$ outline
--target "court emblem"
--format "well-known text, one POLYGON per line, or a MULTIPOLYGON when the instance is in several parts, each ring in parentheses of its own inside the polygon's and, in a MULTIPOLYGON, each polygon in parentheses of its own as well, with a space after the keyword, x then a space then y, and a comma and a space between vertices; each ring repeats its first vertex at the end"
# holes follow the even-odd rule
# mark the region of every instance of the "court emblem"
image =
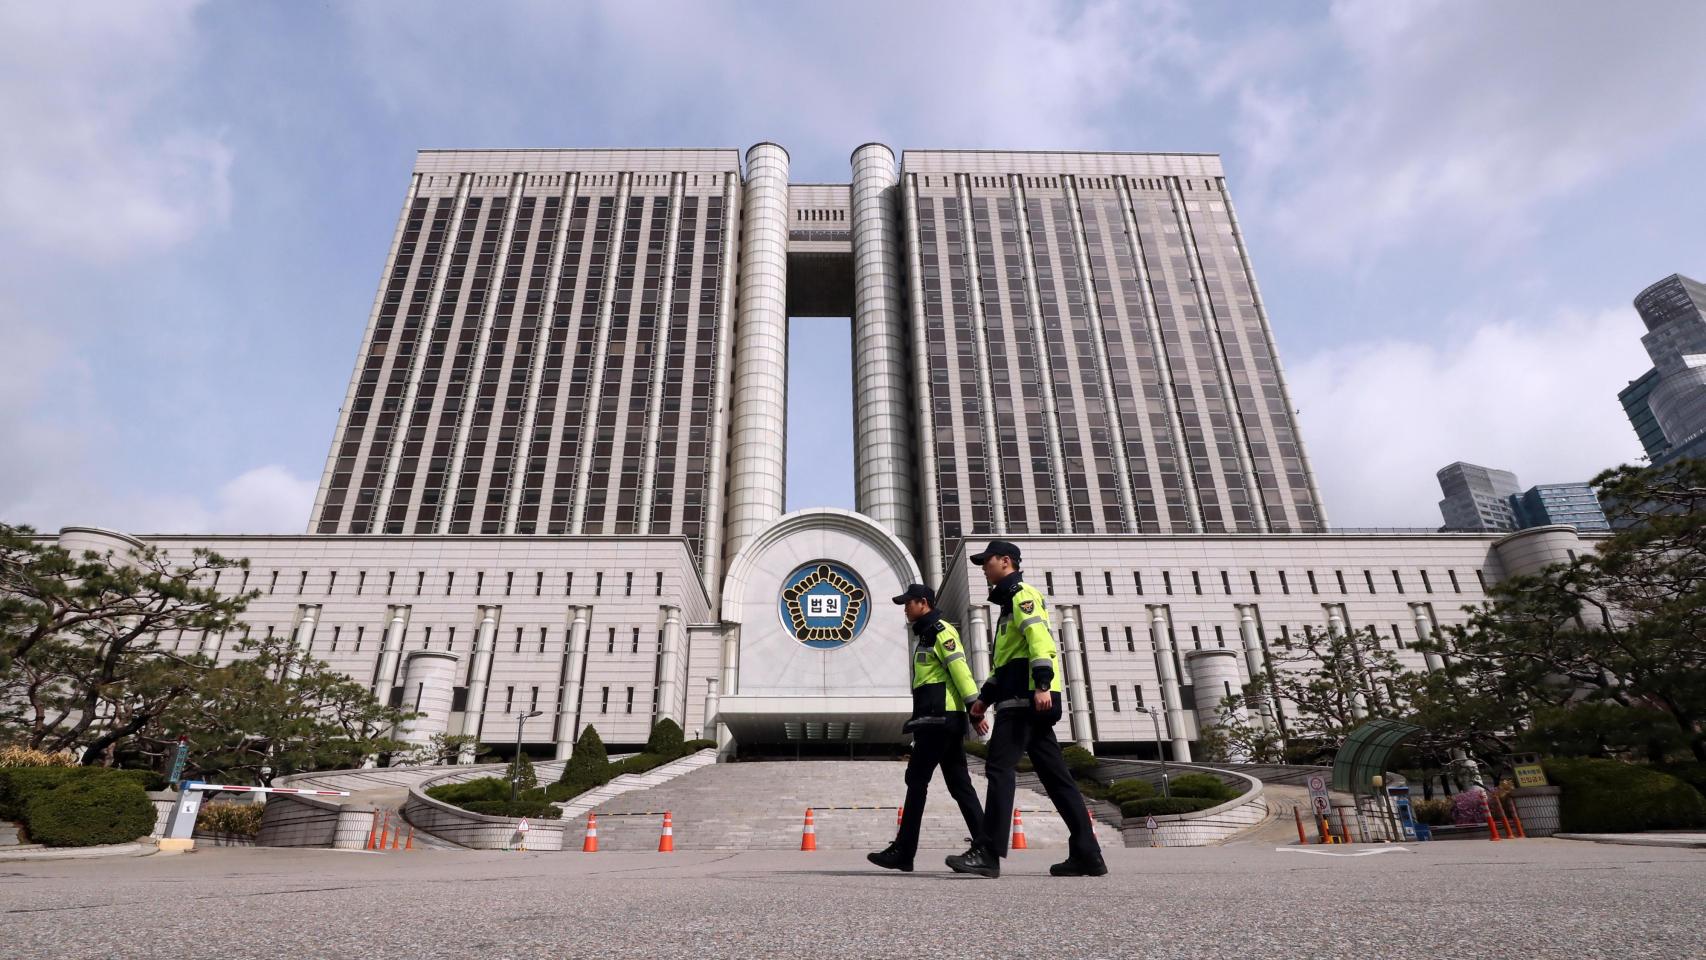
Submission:
POLYGON ((847 567, 830 561, 816 561, 800 566, 784 580, 779 599, 779 610, 783 624, 796 639, 808 646, 820 649, 835 649, 849 643, 861 633, 868 619, 869 609, 868 594, 861 578, 847 567))

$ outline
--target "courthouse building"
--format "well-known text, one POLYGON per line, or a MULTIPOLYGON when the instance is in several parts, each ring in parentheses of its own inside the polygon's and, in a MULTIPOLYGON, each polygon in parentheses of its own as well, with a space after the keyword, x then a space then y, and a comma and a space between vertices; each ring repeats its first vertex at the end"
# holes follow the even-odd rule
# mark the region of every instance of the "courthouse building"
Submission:
MULTIPOLYGON (((786 150, 764 142, 745 152, 715 149, 422 151, 412 174, 305 535, 139 537, 175 552, 205 545, 252 563, 218 589, 262 591, 246 617, 421 715, 405 734, 471 733, 496 750, 515 741, 520 714, 544 711, 520 730, 528 750, 562 756, 587 724, 611 744, 637 744, 662 716, 746 754, 859 752, 898 743, 909 706, 908 634, 889 598, 913 580, 938 585, 946 615, 962 626, 981 678, 993 628, 980 573, 966 558, 992 536, 1021 544, 1028 579, 1048 594, 1068 684, 1061 736, 1105 752, 1154 755, 1156 727, 1169 755, 1183 760, 1218 703, 1301 632, 1372 628, 1415 669, 1434 667, 1412 649, 1501 579, 1592 548, 1568 526, 1504 535, 1330 530, 1218 156, 1197 154, 905 151, 869 143, 853 151, 849 184, 791 184, 786 150), (856 508, 784 512, 788 319, 809 316, 852 317, 853 423, 854 451, 856 508)), ((167 642, 228 658, 240 637, 170 637, 167 642)), ((124 534, 68 527, 66 545, 119 548, 124 534)))

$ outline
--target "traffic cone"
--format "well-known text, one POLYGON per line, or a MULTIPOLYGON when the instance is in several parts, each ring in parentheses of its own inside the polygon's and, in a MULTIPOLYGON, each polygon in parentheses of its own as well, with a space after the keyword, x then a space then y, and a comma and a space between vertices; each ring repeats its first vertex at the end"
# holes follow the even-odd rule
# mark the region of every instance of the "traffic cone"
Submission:
POLYGON ((379 811, 375 810, 372 814, 372 819, 365 849, 371 851, 377 849, 377 843, 379 824, 379 811))
POLYGON ((407 841, 404 847, 404 851, 411 851, 414 849, 413 844, 413 828, 411 824, 408 832, 407 841))
POLYGON ((896 827, 902 824, 904 813, 904 806, 897 807, 896 827))
POLYGON ((401 814, 399 812, 399 823, 391 838, 391 850, 395 851, 400 849, 403 827, 401 814))
POLYGON ((1028 849, 1025 833, 1019 809, 1015 806, 1013 820, 1013 830, 1010 843, 1010 849, 1015 850, 1028 849))
POLYGON ((814 815, 812 809, 808 807, 806 811, 800 851, 817 851, 814 815))
POLYGON ((1497 826, 1495 822, 1491 804, 1487 803, 1485 806, 1485 815, 1490 834, 1489 839, 1492 841, 1500 841, 1501 839, 1497 826))
POLYGON ((385 813, 379 839, 379 844, 378 848, 381 852, 388 848, 390 828, 389 819, 389 812, 385 813))
POLYGON ((598 847, 596 813, 588 812, 586 831, 583 846, 583 852, 588 853, 598 852, 598 847))
POLYGON ((670 812, 665 811, 663 824, 657 852, 674 852, 672 817, 670 812))

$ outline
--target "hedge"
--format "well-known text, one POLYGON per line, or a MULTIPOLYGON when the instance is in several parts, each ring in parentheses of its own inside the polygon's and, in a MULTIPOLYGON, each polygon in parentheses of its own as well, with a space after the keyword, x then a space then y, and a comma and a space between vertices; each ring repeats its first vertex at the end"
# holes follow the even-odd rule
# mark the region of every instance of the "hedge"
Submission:
POLYGON ((1613 760, 1585 759, 1550 759, 1543 763, 1549 782, 1562 788, 1560 810, 1563 832, 1631 832, 1647 830, 1688 829, 1706 826, 1706 798, 1687 782, 1652 768, 1613 760))
POLYGON ((1120 805, 1122 816, 1127 818, 1181 814, 1205 810, 1218 805, 1223 801, 1210 798, 1178 796, 1169 798, 1158 797, 1128 801, 1120 805))
POLYGON ((26 808, 26 826, 31 840, 51 847, 76 847, 129 842, 150 835, 156 821, 156 810, 140 784, 123 777, 84 778, 65 782, 51 789, 32 793, 26 808))
POLYGON ((201 805, 195 826, 195 831, 254 838, 258 836, 265 807, 264 803, 239 803, 223 801, 201 805))
POLYGON ((1099 762, 1091 752, 1076 745, 1067 745, 1062 751, 1068 769, 1074 776, 1091 772, 1098 768, 1099 762))
POLYGON ((132 770, 82 766, 53 766, 49 767, 21 767, 0 769, 0 820, 21 821, 27 819, 27 807, 31 799, 38 793, 58 788, 69 783, 98 782, 113 780, 135 784, 139 790, 145 790, 155 785, 160 778, 150 770, 132 770))
POLYGON ((1706 763, 1694 761, 1683 763, 1673 763, 1661 765, 1654 768, 1661 772, 1680 779, 1689 784, 1706 796, 1706 763))
POLYGON ((1225 802, 1235 798, 1239 792, 1230 787, 1214 775, 1202 773, 1191 773, 1170 779, 1170 792, 1175 797, 1184 797, 1210 799, 1217 803, 1225 802))
POLYGON ((431 798, 456 806, 464 806, 469 803, 485 801, 508 801, 510 794, 510 785, 507 780, 497 777, 486 777, 462 782, 440 785, 427 788, 425 792, 431 798))
POLYGON ((544 799, 520 799, 513 803, 506 799, 500 800, 476 801, 459 805, 463 810, 486 815, 517 818, 548 819, 560 819, 563 810, 544 799))
POLYGON ((684 734, 679 725, 669 718, 662 718, 655 724, 646 743, 644 753, 665 756, 680 755, 684 742, 684 734))
POLYGON ((1154 798, 1157 794, 1156 787, 1144 780, 1138 779, 1125 779, 1116 781, 1107 788, 1107 799, 1117 804, 1122 804, 1133 801, 1154 798))

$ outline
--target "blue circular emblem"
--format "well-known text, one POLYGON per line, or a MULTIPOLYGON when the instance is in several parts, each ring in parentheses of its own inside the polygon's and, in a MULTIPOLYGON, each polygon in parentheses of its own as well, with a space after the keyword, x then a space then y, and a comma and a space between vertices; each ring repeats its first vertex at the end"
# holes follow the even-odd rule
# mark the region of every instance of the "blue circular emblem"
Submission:
POLYGON ((830 561, 815 561, 799 567, 783 581, 779 603, 782 623, 796 639, 808 646, 820 649, 834 649, 843 646, 858 636, 868 622, 870 602, 864 583, 858 575, 843 565, 830 561))

